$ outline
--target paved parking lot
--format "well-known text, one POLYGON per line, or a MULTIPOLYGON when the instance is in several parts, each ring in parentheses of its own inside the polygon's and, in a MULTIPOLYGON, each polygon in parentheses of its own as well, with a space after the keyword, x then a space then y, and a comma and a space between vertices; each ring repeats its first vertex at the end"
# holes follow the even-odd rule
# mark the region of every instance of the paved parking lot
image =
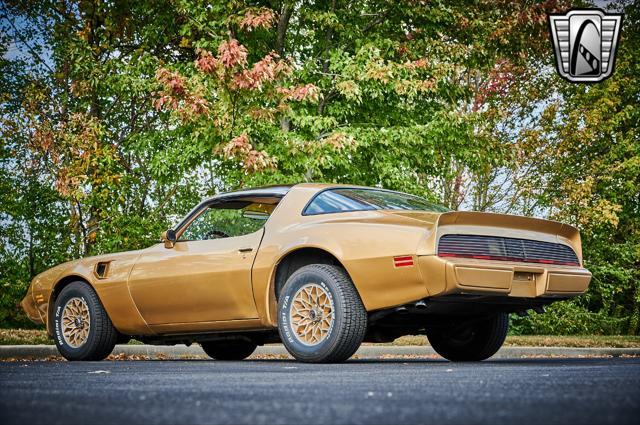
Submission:
POLYGON ((312 365, 280 360, 258 360, 237 362, 191 361, 130 361, 77 363, 61 362, 20 362, 0 363, 0 420, 3 424, 74 423, 262 423, 266 424, 287 423, 304 424, 327 423, 482 423, 490 424, 557 423, 636 423, 640 413, 640 358, 586 358, 582 359, 500 359, 474 364, 456 364, 438 360, 354 360, 340 365, 312 365))

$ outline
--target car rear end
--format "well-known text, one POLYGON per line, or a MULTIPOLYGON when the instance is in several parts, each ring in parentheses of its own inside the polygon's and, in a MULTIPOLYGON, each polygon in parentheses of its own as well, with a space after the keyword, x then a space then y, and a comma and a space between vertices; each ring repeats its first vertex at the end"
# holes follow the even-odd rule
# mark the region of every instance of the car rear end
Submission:
POLYGON ((440 215, 434 231, 430 234, 426 249, 418 254, 418 262, 426 282, 430 295, 469 294, 501 295, 509 297, 535 298, 539 297, 564 298, 579 295, 587 290, 592 274, 582 266, 582 256, 580 236, 576 228, 562 223, 519 216, 472 212, 451 212, 440 215))

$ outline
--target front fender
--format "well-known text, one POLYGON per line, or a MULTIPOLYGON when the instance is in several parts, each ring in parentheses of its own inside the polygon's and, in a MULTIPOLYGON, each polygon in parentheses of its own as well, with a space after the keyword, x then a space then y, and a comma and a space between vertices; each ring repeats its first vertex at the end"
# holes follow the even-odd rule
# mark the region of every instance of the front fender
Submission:
POLYGON ((52 331, 49 319, 56 297, 66 284, 76 281, 83 281, 92 287, 96 292, 102 304, 116 329, 120 332, 127 335, 148 335, 153 334, 138 311, 129 293, 128 282, 129 274, 140 253, 137 251, 86 258, 63 264, 47 271, 37 277, 32 284, 34 297, 38 310, 47 326, 47 330, 50 335, 52 331), (103 277, 98 277, 94 270, 98 262, 105 262, 109 264, 108 274, 103 277), (43 300, 38 303, 38 298, 39 293, 43 294, 43 300))

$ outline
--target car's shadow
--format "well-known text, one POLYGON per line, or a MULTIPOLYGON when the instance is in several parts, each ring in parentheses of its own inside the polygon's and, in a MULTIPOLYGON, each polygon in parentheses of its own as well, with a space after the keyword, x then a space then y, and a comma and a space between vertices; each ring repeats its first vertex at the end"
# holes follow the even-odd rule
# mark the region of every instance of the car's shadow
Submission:
MULTIPOLYGON (((568 357, 537 358, 519 358, 507 359, 503 358, 491 359, 480 362, 450 362, 443 359, 421 358, 382 358, 350 359, 342 363, 323 363, 319 364, 299 362, 293 359, 267 359, 261 358, 255 359, 251 358, 239 361, 219 361, 203 358, 175 359, 129 359, 105 360, 109 362, 143 362, 166 363, 209 363, 234 365, 245 364, 265 364, 312 367, 321 367, 341 365, 367 365, 374 364, 378 365, 389 364, 397 365, 408 364, 427 364, 436 366, 459 367, 492 367, 497 365, 508 366, 519 365, 523 366, 550 365, 556 364, 560 365, 575 364, 573 365, 604 363, 609 362, 614 359, 623 359, 612 357, 584 357, 580 358, 568 357)), ((640 364, 640 358, 623 358, 640 364)))

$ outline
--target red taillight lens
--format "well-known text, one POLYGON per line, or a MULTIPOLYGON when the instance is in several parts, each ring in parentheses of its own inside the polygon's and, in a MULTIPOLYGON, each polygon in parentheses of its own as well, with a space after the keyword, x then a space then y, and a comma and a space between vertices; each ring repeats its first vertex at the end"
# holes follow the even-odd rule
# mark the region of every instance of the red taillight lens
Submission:
POLYGON ((442 253, 438 253, 438 257, 448 257, 469 258, 486 260, 503 261, 525 262, 532 263, 539 263, 559 265, 578 266, 580 265, 576 262, 563 262, 550 260, 536 259, 532 259, 524 260, 520 258, 513 258, 497 256, 476 255, 466 254, 442 253))

